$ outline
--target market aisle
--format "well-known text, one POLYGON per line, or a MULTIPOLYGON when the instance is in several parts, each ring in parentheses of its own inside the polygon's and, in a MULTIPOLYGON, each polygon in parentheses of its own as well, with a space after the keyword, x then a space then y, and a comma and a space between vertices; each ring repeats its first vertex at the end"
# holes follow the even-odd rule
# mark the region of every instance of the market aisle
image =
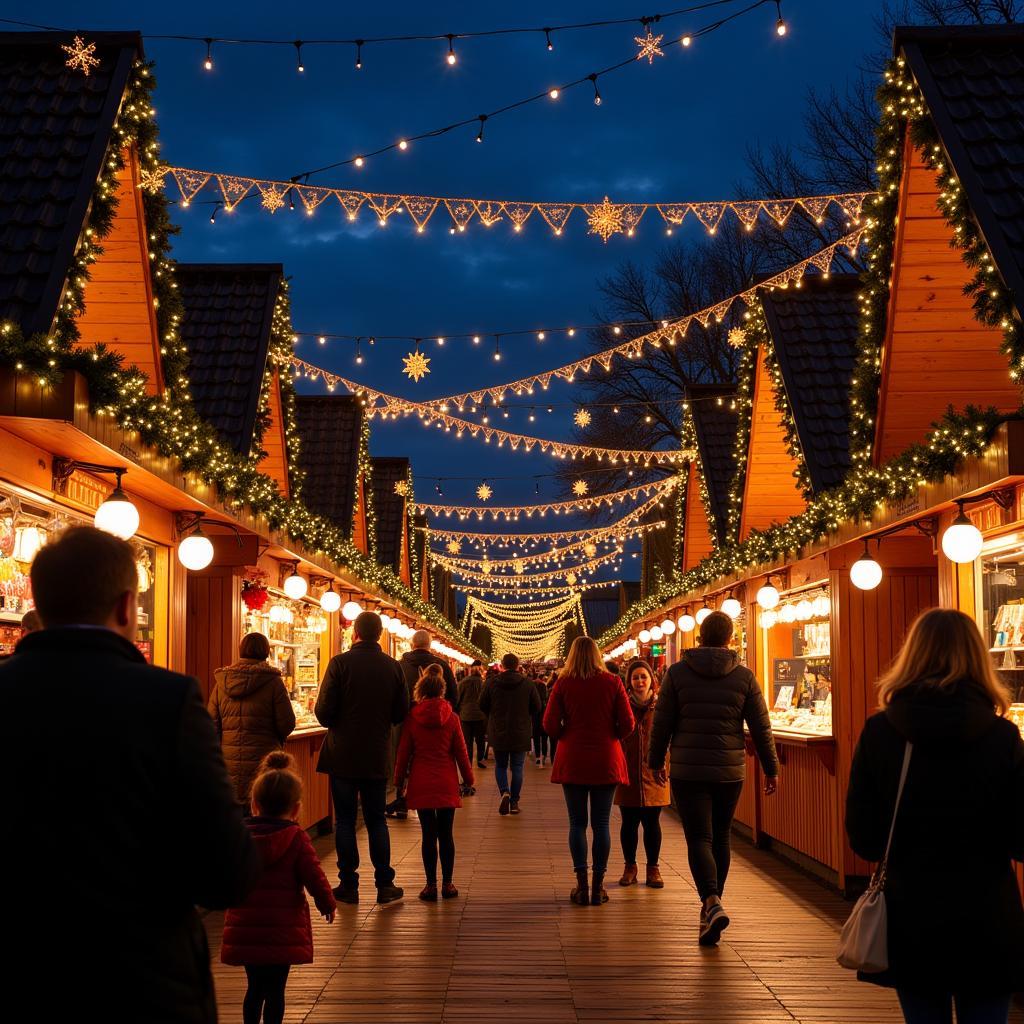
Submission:
MULTIPOLYGON (((565 815, 560 788, 548 783, 549 769, 537 769, 529 762, 521 817, 498 817, 490 772, 480 771, 478 793, 457 816, 457 881, 462 895, 454 902, 426 906, 415 897, 422 885, 416 819, 392 824, 393 855, 408 896, 403 904, 378 910, 369 887, 359 907, 340 907, 333 927, 316 920, 316 964, 292 969, 287 1020, 345 1024, 471 1022, 531 1024, 591 1021, 612 1024, 644 1021, 755 1024, 774 1022, 900 1021, 893 994, 857 983, 832 960, 835 937, 848 905, 767 854, 739 842, 727 900, 734 922, 718 950, 702 950, 695 944, 698 904, 686 872, 685 844, 675 815, 668 815, 662 867, 667 887, 659 892, 640 886, 624 891, 610 884, 611 902, 601 908, 573 906, 566 901, 571 882, 565 839, 565 815)), ((239 1022, 244 972, 214 963, 223 1023, 239 1022)), ((335 879, 333 845, 330 838, 317 842, 328 876, 335 879)), ((215 959, 219 954, 220 915, 211 915, 208 926, 215 959)), ((611 866, 616 882, 621 864, 615 841, 611 866)))

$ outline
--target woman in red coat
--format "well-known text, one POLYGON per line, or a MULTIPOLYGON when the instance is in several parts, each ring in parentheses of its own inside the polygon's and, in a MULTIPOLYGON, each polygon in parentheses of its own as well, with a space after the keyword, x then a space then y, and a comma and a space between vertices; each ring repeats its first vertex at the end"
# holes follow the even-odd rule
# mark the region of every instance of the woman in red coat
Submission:
POLYGON ((589 637, 579 637, 573 642, 564 668, 550 694, 543 722, 544 731, 558 742, 550 781, 562 784, 569 817, 569 844, 578 883, 569 896, 574 903, 599 905, 609 901, 603 882, 611 846, 610 817, 616 786, 630 782, 620 741, 633 731, 634 719, 621 678, 606 672, 597 644, 589 637), (592 836, 593 882, 588 887, 587 843, 588 805, 592 836))
POLYGON ((245 967, 248 985, 243 1004, 243 1024, 265 1024, 280 1024, 284 1015, 286 983, 291 965, 309 963, 313 960, 312 930, 305 890, 310 892, 320 913, 332 923, 337 905, 308 835, 296 822, 302 797, 302 782, 294 771, 294 759, 284 751, 273 751, 265 757, 251 791, 253 817, 246 821, 263 862, 263 872, 257 885, 242 904, 226 912, 220 959, 226 964, 245 967))
POLYGON ((397 755, 394 775, 396 788, 401 788, 411 761, 405 794, 408 808, 417 810, 422 833, 422 855, 426 877, 426 884, 419 899, 435 902, 438 898, 437 863, 440 856, 442 875, 442 898, 447 899, 458 897, 458 891, 453 882, 455 851, 453 832, 455 810, 462 805, 460 797, 459 770, 466 785, 472 787, 475 783, 459 718, 445 699, 445 682, 440 665, 432 664, 426 666, 415 687, 415 703, 404 727, 397 755))

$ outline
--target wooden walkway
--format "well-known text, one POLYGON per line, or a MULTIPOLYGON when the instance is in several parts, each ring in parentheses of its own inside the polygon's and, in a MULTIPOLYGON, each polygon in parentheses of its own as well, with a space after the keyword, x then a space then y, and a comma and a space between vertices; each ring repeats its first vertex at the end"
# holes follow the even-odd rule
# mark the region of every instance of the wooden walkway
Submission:
MULTIPOLYGON (((521 816, 499 818, 491 771, 478 771, 478 792, 456 816, 458 900, 433 905, 416 899, 423 883, 417 820, 391 823, 393 858, 407 899, 401 904, 379 909, 373 901, 372 870, 364 876, 364 903, 340 907, 333 926, 315 916, 316 963, 292 969, 286 1021, 344 1024, 506 1024, 631 1024, 648 1021, 714 1024, 750 1024, 902 1021, 893 993, 858 983, 832 959, 836 935, 849 907, 842 900, 770 855, 737 842, 726 900, 733 922, 717 949, 702 949, 695 944, 699 905, 687 871, 685 844, 677 818, 667 813, 662 863, 667 888, 657 892, 641 885, 624 891, 615 884, 622 866, 615 813, 608 905, 582 908, 567 903, 573 875, 566 845, 566 818, 560 789, 529 761, 521 816)), ((207 919, 222 1022, 240 1022, 245 973, 219 964, 220 914, 207 919)), ((333 840, 317 841, 327 876, 336 882, 333 840)), ((368 867, 364 836, 360 853, 368 867)))

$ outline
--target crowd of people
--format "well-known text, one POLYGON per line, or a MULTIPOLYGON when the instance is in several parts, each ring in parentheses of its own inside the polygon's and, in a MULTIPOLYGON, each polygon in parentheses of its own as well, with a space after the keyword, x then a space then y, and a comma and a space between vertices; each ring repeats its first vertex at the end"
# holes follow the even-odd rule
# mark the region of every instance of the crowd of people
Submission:
MULTIPOLYGON (((234 663, 220 670, 207 708, 195 679, 148 665, 135 645, 138 576, 132 547, 111 535, 86 527, 70 529, 36 555, 30 579, 40 622, 0 666, 0 693, 10 708, 28 688, 46 687, 50 698, 45 748, 21 721, 8 718, 10 833, 1 847, 9 918, 19 929, 6 960, 15 991, 8 1008, 70 1018, 94 1007, 108 1021, 208 1022, 217 1020, 208 949, 197 907, 226 910, 221 960, 246 969, 245 1024, 282 1022, 289 969, 314 957, 307 892, 326 921, 361 897, 356 815, 361 806, 379 905, 403 899, 391 862, 387 797, 390 782, 420 823, 425 881, 421 900, 456 899, 454 819, 492 748, 499 815, 521 814, 523 770, 529 751, 565 793, 574 905, 604 905, 613 805, 621 808, 622 887, 639 882, 637 855, 642 833, 648 887, 664 887, 659 867, 662 809, 673 802, 682 824, 699 908, 697 942, 713 947, 731 922, 724 903, 733 813, 744 781, 746 733, 753 743, 769 796, 778 786, 779 762, 760 685, 730 647, 733 624, 718 611, 701 623, 700 640, 658 679, 648 662, 606 666, 594 641, 577 637, 555 679, 539 679, 509 652, 495 671, 476 665, 458 682, 421 633, 399 663, 380 650, 380 617, 366 611, 355 620, 353 647, 329 661, 315 713, 326 732, 318 768, 331 778, 339 884, 331 888, 299 819, 303 785, 283 744, 294 723, 280 674, 269 664, 265 637, 247 635, 234 663), (25 829, 56 796, 63 830, 74 845, 40 840, 25 829), (36 979, 40 949, 60 967, 60 982, 42 994, 36 979), (41 901, 62 877, 72 901, 61 901, 57 925, 41 901)), ((887 866, 889 967, 863 979, 895 988, 909 1024, 949 1022, 955 1005, 960 1024, 1006 1024, 1013 992, 1024 991, 1024 912, 1011 861, 1024 858, 1024 741, 1004 716, 1009 703, 975 623, 958 611, 924 612, 880 685, 881 710, 867 720, 854 758, 847 801, 847 831, 854 851, 877 862, 892 844, 887 866)))

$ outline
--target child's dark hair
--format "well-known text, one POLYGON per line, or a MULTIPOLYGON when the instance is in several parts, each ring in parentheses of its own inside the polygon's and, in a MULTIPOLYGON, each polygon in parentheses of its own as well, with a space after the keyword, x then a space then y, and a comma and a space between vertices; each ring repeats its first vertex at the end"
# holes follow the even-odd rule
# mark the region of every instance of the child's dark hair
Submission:
POLYGON ((288 814, 300 803, 302 796, 302 783, 295 771, 295 762, 293 757, 283 750, 275 750, 266 755, 261 762, 251 792, 251 799, 262 816, 280 818, 288 814))
POLYGON ((439 664, 429 664, 425 668, 415 687, 415 697, 417 701, 426 699, 442 697, 445 692, 445 681, 442 668, 439 664))

